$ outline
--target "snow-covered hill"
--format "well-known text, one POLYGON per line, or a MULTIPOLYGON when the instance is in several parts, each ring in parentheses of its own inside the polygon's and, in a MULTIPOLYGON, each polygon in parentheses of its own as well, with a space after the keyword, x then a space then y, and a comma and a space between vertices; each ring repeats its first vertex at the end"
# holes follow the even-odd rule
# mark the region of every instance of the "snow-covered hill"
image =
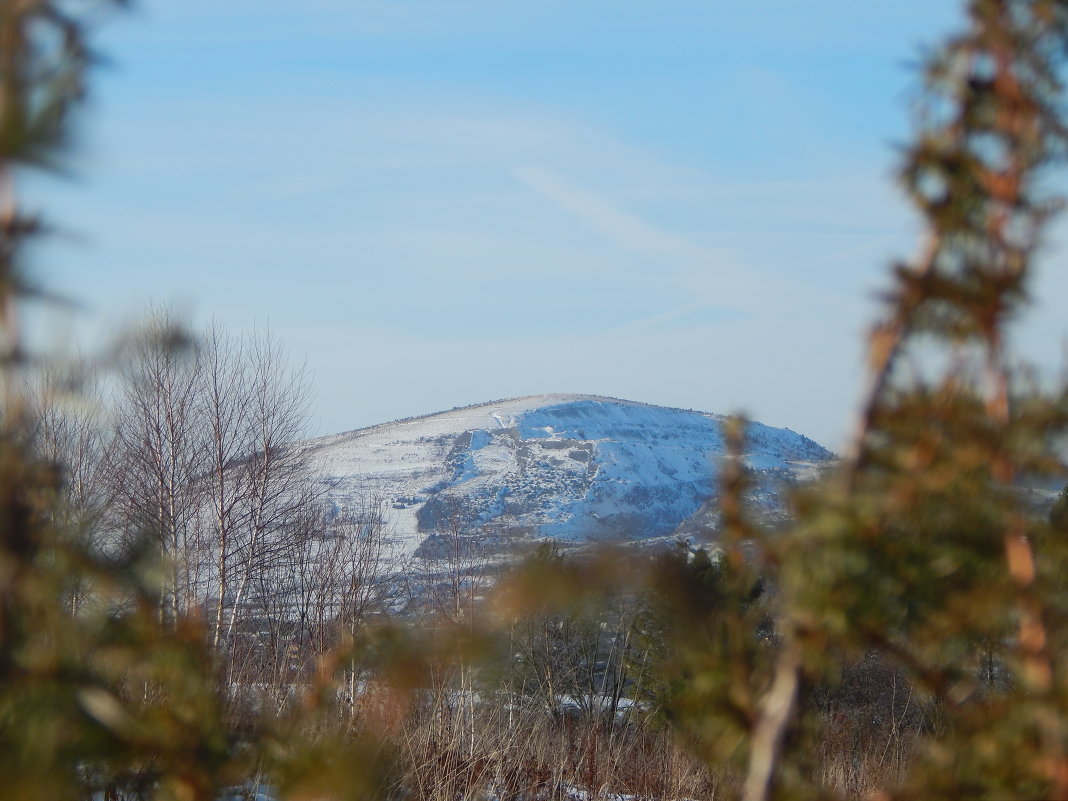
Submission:
MULTIPOLYGON (((402 551, 432 557, 443 532, 474 536, 484 543, 505 545, 518 539, 551 538, 572 542, 648 539, 694 528, 696 517, 707 516, 707 501, 713 496, 718 464, 723 456, 722 416, 596 396, 576 395, 543 395, 492 402, 303 442, 314 468, 328 487, 328 496, 337 507, 362 506, 370 496, 384 499, 402 551)), ((756 476, 756 501, 772 514, 778 509, 780 484, 810 475, 833 456, 816 443, 792 431, 751 423, 747 433, 750 451, 747 459, 756 476)))

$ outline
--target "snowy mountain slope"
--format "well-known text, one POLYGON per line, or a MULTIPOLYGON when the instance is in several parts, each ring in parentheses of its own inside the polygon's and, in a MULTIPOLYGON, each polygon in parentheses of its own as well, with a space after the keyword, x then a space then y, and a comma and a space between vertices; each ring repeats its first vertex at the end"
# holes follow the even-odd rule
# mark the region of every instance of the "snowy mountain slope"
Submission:
MULTIPOLYGON (((645 539, 673 534, 705 509, 714 492, 717 465, 724 452, 721 416, 596 396, 576 395, 544 395, 493 402, 312 440, 302 444, 337 508, 362 505, 371 495, 386 500, 401 550, 433 557, 436 533, 457 532, 504 545, 518 538, 551 538, 573 542, 645 539)), ((827 450, 795 432, 752 423, 748 431, 750 450, 747 461, 756 474, 758 502, 773 510, 778 506, 778 484, 799 477, 833 457, 827 450)))

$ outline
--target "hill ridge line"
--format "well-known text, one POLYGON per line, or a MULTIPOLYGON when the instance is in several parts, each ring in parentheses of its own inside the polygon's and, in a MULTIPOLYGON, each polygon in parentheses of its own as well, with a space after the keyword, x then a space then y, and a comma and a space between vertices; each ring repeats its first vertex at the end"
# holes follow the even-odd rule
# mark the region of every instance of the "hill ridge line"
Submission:
MULTIPOLYGON (((416 422, 456 412, 479 409, 501 404, 539 398, 564 398, 580 401, 586 400, 601 401, 704 415, 721 421, 730 415, 688 408, 670 406, 609 396, 578 393, 545 393, 503 398, 422 414, 400 418, 340 432, 313 437, 302 442, 309 447, 315 447, 314 443, 319 443, 326 440, 335 441, 345 437, 357 435, 388 426, 403 423, 416 422)), ((559 404, 551 403, 544 406, 562 405, 566 400, 559 404)), ((539 405, 531 408, 544 408, 539 405)))

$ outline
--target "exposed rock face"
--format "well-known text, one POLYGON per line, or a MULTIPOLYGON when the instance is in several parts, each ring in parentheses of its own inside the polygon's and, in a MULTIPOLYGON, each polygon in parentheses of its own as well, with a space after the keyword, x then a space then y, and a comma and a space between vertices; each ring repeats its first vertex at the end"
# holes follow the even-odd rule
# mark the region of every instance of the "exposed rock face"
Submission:
MULTIPOLYGON (((724 454, 721 416, 595 396, 545 395, 484 404, 304 442, 328 487, 328 493, 338 507, 361 503, 371 494, 386 500, 395 532, 407 552, 433 557, 442 532, 458 533, 487 545, 505 547, 517 538, 552 538, 576 543, 609 540, 637 540, 665 536, 700 524, 714 495, 718 464, 724 454)), ((825 448, 794 432, 752 423, 748 429, 749 453, 746 459, 756 478, 754 499, 769 515, 781 508, 779 484, 811 474, 833 457, 825 448)))

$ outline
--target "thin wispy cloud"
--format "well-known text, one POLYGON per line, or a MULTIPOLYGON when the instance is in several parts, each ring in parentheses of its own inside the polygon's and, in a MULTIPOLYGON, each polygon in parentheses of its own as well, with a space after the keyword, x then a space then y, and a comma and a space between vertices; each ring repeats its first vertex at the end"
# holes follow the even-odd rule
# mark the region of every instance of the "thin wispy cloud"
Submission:
POLYGON ((624 249, 658 256, 667 255, 690 261, 701 261, 726 258, 725 254, 699 247, 685 238, 653 225, 637 215, 621 209, 606 198, 566 180, 558 174, 544 168, 526 166, 514 168, 513 173, 523 185, 543 196, 590 228, 624 249))

